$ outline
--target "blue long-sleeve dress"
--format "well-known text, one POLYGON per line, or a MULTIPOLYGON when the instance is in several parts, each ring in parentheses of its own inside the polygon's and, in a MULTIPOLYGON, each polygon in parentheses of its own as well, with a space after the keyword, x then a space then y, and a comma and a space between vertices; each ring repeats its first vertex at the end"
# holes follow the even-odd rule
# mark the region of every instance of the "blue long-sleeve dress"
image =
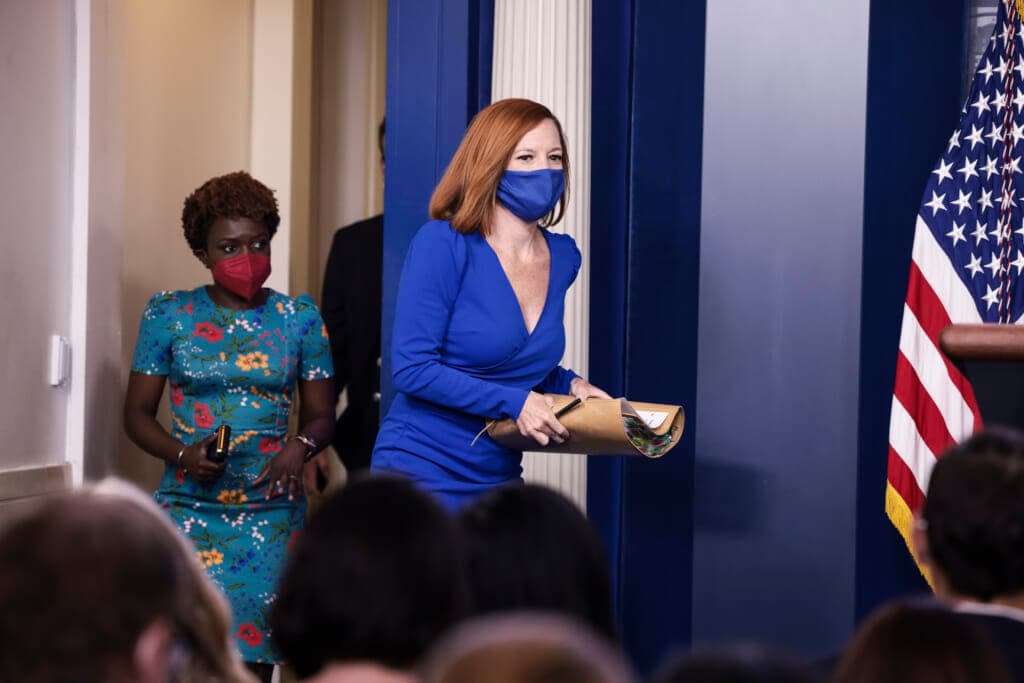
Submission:
POLYGON ((456 509, 484 491, 521 478, 521 452, 499 446, 485 434, 472 443, 488 419, 517 418, 530 390, 566 394, 576 373, 558 366, 565 349, 563 318, 565 293, 576 278, 582 260, 572 237, 541 229, 550 251, 549 282, 543 311, 532 333, 528 332, 514 291, 494 251, 480 233, 460 234, 445 221, 429 221, 414 236, 403 267, 396 304, 392 349, 395 398, 381 426, 372 458, 373 471, 398 473, 409 478, 441 500, 449 509, 456 509))

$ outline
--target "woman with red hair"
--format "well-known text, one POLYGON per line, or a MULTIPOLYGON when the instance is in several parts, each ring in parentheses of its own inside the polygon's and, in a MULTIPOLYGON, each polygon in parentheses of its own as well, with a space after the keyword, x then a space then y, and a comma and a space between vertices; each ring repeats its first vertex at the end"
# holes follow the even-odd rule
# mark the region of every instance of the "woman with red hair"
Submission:
POLYGON ((564 217, 569 185, 569 162, 561 124, 545 106, 526 99, 506 99, 485 108, 474 119, 430 201, 430 221, 413 237, 403 269, 395 312, 393 343, 393 380, 397 395, 380 429, 373 456, 372 469, 406 475, 454 510, 488 489, 521 479, 521 453, 502 447, 481 431, 489 419, 514 418, 521 433, 543 445, 569 437, 555 416, 545 392, 607 398, 607 394, 559 364, 564 351, 564 297, 581 267, 581 254, 570 236, 548 231, 564 217))

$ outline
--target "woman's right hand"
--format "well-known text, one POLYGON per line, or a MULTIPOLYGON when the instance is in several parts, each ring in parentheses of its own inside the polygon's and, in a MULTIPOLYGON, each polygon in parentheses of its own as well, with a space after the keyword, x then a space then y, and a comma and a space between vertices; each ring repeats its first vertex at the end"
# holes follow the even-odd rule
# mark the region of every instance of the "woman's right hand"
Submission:
POLYGON ((553 400, 549 397, 530 391, 516 421, 517 427, 523 436, 534 439, 542 446, 546 446, 552 438, 556 443, 563 443, 569 436, 569 432, 556 418, 553 411, 553 400))
POLYGON ((208 447, 216 440, 216 432, 199 441, 185 447, 178 466, 184 469, 186 475, 201 483, 210 483, 222 476, 226 468, 226 461, 218 463, 211 461, 207 458, 208 447))

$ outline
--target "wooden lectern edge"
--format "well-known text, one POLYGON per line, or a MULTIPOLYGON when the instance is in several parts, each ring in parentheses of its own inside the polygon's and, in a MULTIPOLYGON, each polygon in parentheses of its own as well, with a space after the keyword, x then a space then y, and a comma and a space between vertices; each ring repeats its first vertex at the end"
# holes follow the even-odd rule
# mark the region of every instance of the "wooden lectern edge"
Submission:
POLYGON ((1024 360, 1024 326, 1008 324, 953 324, 944 328, 940 334, 940 348, 952 360, 971 360, 975 359, 996 360, 1024 360))

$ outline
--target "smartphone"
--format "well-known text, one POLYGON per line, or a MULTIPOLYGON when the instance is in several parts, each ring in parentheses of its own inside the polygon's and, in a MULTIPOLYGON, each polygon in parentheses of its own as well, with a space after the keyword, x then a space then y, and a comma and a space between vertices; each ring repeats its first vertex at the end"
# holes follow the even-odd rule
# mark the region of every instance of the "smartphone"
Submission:
POLYGON ((207 457, 210 461, 219 463, 224 461, 228 456, 230 448, 231 427, 223 422, 218 428, 216 432, 216 439, 209 445, 207 453, 207 457))

